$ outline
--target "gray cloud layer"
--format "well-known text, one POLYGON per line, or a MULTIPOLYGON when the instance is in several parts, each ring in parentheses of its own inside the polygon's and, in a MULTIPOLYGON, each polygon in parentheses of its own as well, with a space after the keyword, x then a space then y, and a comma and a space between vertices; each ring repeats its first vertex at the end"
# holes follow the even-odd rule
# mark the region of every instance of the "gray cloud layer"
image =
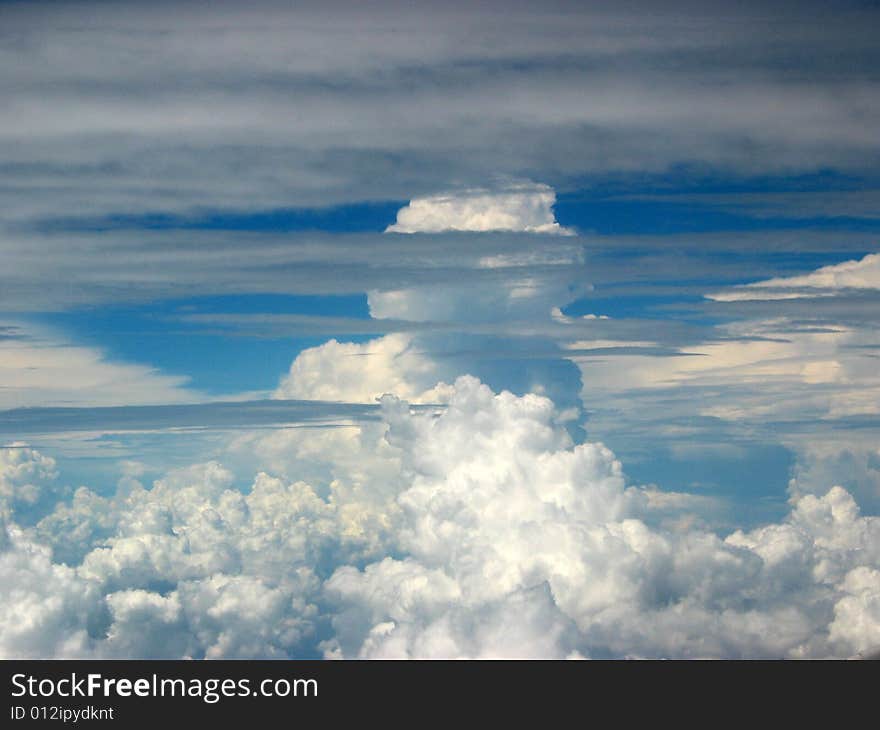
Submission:
MULTIPOLYGON (((865 252, 876 247, 876 236, 863 233, 823 233, 796 231, 750 233, 682 234, 659 236, 592 236, 564 238, 524 234, 420 234, 416 236, 377 234, 276 233, 221 231, 111 229, 88 232, 74 231, 39 234, 16 231, 0 232, 0 253, 7 265, 0 271, 0 311, 44 311, 98 303, 243 293, 344 294, 442 284, 469 285, 470 290, 516 284, 516 280, 535 279, 539 285, 572 286, 572 295, 617 296, 625 292, 705 294, 705 277, 733 282, 784 274, 776 255, 798 252, 865 252), (730 252, 751 254, 749 260, 724 255, 730 252), (495 258, 502 263, 487 266, 495 258)), ((561 306, 566 302, 556 300, 549 306, 561 306)))
POLYGON ((0 89, 7 100, 0 115, 2 203, 9 220, 26 221, 69 216, 191 211, 202 208, 247 210, 380 199, 404 199, 445 190, 451 181, 480 186, 495 174, 536 179, 563 190, 582 177, 616 171, 662 170, 674 164, 727 167, 752 173, 808 171, 826 168, 866 170, 877 160, 877 50, 872 31, 877 13, 854 5, 686 5, 648 12, 641 6, 530 5, 370 5, 369 12, 354 5, 313 6, 186 4, 29 4, 4 6, 0 53, 0 89))
POLYGON ((85 431, 111 433, 123 431, 140 431, 195 428, 206 429, 252 428, 262 426, 279 426, 305 424, 329 426, 343 422, 368 420, 378 418, 378 406, 365 404, 326 403, 321 401, 267 400, 266 401, 218 402, 178 405, 95 407, 82 408, 68 407, 25 408, 0 411, 0 438, 39 434, 85 431))

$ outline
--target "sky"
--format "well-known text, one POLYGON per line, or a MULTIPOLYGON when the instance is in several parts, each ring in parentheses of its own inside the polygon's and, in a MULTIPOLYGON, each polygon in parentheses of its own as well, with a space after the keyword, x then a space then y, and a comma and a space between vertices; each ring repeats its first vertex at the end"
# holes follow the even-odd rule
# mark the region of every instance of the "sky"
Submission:
POLYGON ((867 656, 880 647, 880 84, 877 3, 529 3, 0 2, 0 474, 0 657, 232 657, 815 658, 867 656))

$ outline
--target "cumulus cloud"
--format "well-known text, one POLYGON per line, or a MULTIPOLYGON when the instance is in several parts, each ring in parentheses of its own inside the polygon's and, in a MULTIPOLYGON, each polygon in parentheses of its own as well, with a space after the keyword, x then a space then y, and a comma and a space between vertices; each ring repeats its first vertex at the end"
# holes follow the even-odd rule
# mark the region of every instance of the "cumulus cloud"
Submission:
POLYGON ((75 569, 52 562, 51 550, 28 539, 18 527, 5 525, 0 517, 0 580, 5 588, 0 599, 0 654, 3 658, 76 657, 86 654, 90 648, 89 631, 100 617, 101 596, 97 585, 81 579, 75 569))
POLYGON ((872 637, 860 632, 856 641, 827 633, 850 570, 877 562, 878 519, 860 517, 851 495, 837 487, 822 498, 803 497, 787 522, 723 539, 703 531, 663 532, 647 526, 640 490, 625 489, 621 468, 607 448, 594 444, 571 445, 550 423, 552 405, 542 397, 491 393, 484 385, 466 379, 456 382, 456 394, 444 416, 430 421, 414 419, 399 411, 390 415, 389 440, 404 446, 410 486, 397 498, 405 514, 399 538, 409 557, 397 561, 387 558, 360 571, 340 567, 325 587, 344 608, 333 620, 338 635, 324 646, 330 655, 363 656, 588 656, 746 656, 847 655, 872 637), (497 630, 500 615, 522 617, 507 624, 508 632, 497 630))
POLYGON ((348 525, 334 524, 337 517, 333 499, 323 500, 304 482, 288 483, 260 473, 246 492, 233 488, 231 473, 214 462, 172 472, 146 490, 134 480, 125 479, 116 495, 104 498, 82 487, 69 505, 61 505, 31 531, 32 539, 40 541, 43 555, 65 556, 71 565, 52 564, 52 568, 80 587, 60 613, 97 615, 100 619, 83 637, 83 647, 100 656, 250 656, 281 657, 309 651, 303 640, 313 632, 319 583, 316 571, 326 561, 333 563, 355 560, 368 539, 355 535, 348 525))
POLYGON ((289 480, 300 479, 314 486, 318 494, 331 494, 340 509, 349 513, 348 529, 371 540, 390 525, 389 517, 398 511, 394 503, 395 496, 403 487, 400 450, 386 440, 387 423, 382 422, 353 422, 333 428, 308 429, 298 428, 279 429, 266 432, 246 432, 237 436, 228 447, 230 456, 241 461, 260 464, 269 472, 289 480), (385 527, 370 526, 373 521, 380 521, 385 527), (380 505, 376 510, 369 505, 380 505))
POLYGON ((571 324, 577 322, 578 320, 589 321, 600 319, 605 320, 610 318, 606 315, 598 315, 591 313, 586 314, 579 317, 571 317, 564 314, 559 306, 553 306, 550 311, 551 316, 554 321, 563 324, 571 324))
MULTIPOLYGON (((717 329, 689 358, 603 357, 597 351, 637 345, 678 321, 602 322, 564 315, 561 308, 586 291, 585 274, 608 294, 726 277, 704 259, 707 239, 679 239, 678 256, 657 256, 669 240, 639 236, 583 242, 557 223, 551 186, 525 182, 478 188, 488 171, 572 188, 590 180, 591 195, 689 165, 733 174, 866 169, 877 153, 873 78, 875 40, 865 15, 755 24, 752 12, 670 19, 640 12, 434 12, 404 17, 392 7, 330 15, 227 8, 222 14, 113 11, 49 26, 25 7, 9 15, 14 43, 0 43, 0 83, 17 100, 0 111, 8 227, 0 234, 2 306, 20 311, 187 294, 368 292, 370 313, 412 331, 351 344, 334 340, 297 356, 275 396, 382 405, 382 420, 365 424, 340 406, 332 429, 240 434, 220 460, 169 472, 147 486, 131 471, 112 494, 98 488, 67 489, 51 457, 16 442, 0 456, 0 653, 6 656, 847 656, 877 643, 878 520, 858 513, 877 504, 876 449, 799 465, 790 486, 791 512, 783 521, 725 535, 701 525, 707 511, 723 509, 700 495, 631 486, 614 453, 599 443, 575 443, 560 424, 571 417, 540 396, 495 392, 471 377, 452 382, 453 367, 424 353, 441 339, 413 322, 465 323, 495 336, 466 351, 464 336, 441 343, 487 360, 506 333, 554 328, 546 349, 522 348, 535 362, 564 338, 584 375, 584 398, 591 407, 602 387, 612 396, 592 409, 590 428, 601 435, 604 417, 643 445, 652 426, 679 435, 699 420, 764 426, 775 417, 810 424, 878 414, 877 334, 843 325, 796 329, 792 321, 754 321, 717 329), (412 198, 387 231, 420 236, 278 234, 181 230, 254 212, 412 198), (227 464, 246 455, 256 463, 246 479, 234 477, 227 464), (847 37, 846 83, 841 87, 840 37, 847 37), (407 403, 445 403, 428 413, 407 403), (129 231, 156 223, 174 230, 129 231)), ((171 403, 195 399, 183 381, 47 335, 29 341, 0 326, 0 405, 171 403)), ((768 262, 741 259, 724 273, 761 265, 763 281, 712 296, 719 301, 815 296, 878 287, 877 254, 796 277, 779 277, 768 262)), ((778 248, 787 237, 712 235, 720 249, 778 248)), ((866 250, 861 236, 805 234, 811 250, 866 250)), ((209 411, 174 411, 179 426, 229 424, 218 404, 209 411)), ((546 383, 528 372, 516 392, 541 391, 546 383)), ((145 418, 147 413, 114 411, 114 418, 145 418)))
POLYGON ((819 495, 825 492, 829 483, 836 483, 845 487, 857 500, 860 505, 875 514, 880 512, 880 449, 874 440, 869 438, 866 443, 860 443, 857 439, 850 437, 840 444, 830 440, 810 441, 806 444, 800 444, 797 450, 798 456, 789 485, 789 492, 795 500, 807 494, 819 495))
POLYGON ((707 298, 721 302, 761 300, 781 300, 808 297, 831 296, 844 289, 871 290, 880 290, 880 254, 870 254, 859 260, 852 260, 833 265, 822 267, 811 273, 799 276, 773 278, 740 286, 726 291, 708 294, 707 298))
POLYGON ((561 272, 556 279, 525 274, 512 276, 506 281, 490 281, 476 288, 470 283, 448 283, 387 291, 370 291, 367 297, 372 317, 420 322, 444 321, 449 322, 484 322, 521 321, 533 323, 548 319, 547 314, 553 304, 561 301, 566 303, 576 298, 585 287, 572 284, 573 272, 569 271, 567 275, 561 272))
POLYGON ((302 399, 371 403, 386 393, 391 393, 415 402, 436 402, 445 398, 445 386, 437 383, 437 366, 434 361, 420 353, 411 336, 401 333, 395 333, 363 343, 341 343, 333 339, 317 347, 305 349, 296 358, 274 394, 275 398, 302 399))
MULTIPOLYGON (((292 442, 283 477, 260 472, 249 485, 238 485, 229 470, 213 461, 170 472, 147 489, 133 472, 124 476, 115 495, 103 496, 83 487, 29 529, 7 519, 0 554, 4 592, 0 600, 0 654, 7 656, 298 656, 359 657, 849 656, 870 650, 879 635, 876 575, 880 567, 880 518, 862 516, 852 495, 841 487, 796 497, 786 520, 724 537, 681 521, 674 530, 655 524, 656 506, 685 518, 695 500, 628 485, 621 465, 610 450, 598 443, 575 443, 559 425, 555 405, 543 396, 496 393, 472 377, 461 377, 452 386, 448 406, 439 413, 418 412, 393 395, 382 398, 383 421, 358 436, 366 452, 377 439, 386 443, 375 465, 359 470, 353 459, 313 482, 294 477, 299 461, 335 462, 343 441, 292 442)), ((23 451, 14 458, 22 475, 51 467, 37 451, 23 451)))
POLYGON ((872 650, 880 646, 880 571, 864 567, 858 567, 848 573, 843 583, 844 596, 834 605, 835 618, 830 627, 831 639, 846 645, 865 646, 869 650, 857 652, 860 656, 872 655, 872 650))
POLYGON ((14 442, 8 447, 0 448, 0 517, 10 518, 16 510, 33 506, 45 495, 47 490, 58 476, 55 460, 22 443, 14 442))
POLYGON ((405 233, 475 232, 504 231, 564 235, 574 235, 574 231, 559 225, 552 210, 556 200, 555 192, 548 185, 532 183, 516 183, 495 189, 479 188, 413 199, 408 205, 398 211, 396 222, 387 227, 386 232, 405 233))
MULTIPOLYGON (((550 245, 491 251, 471 247, 471 264, 473 270, 486 275, 477 283, 460 277, 437 282, 423 282, 418 286, 368 290, 368 302, 371 315, 376 318, 426 322, 494 322, 516 320, 546 322, 547 314, 555 307, 569 303, 591 290, 592 286, 583 280, 584 251, 582 246, 556 240, 550 245)), ((435 261, 428 266, 436 266, 441 260, 432 255, 435 261)), ((459 263, 466 259, 459 256, 459 263)))

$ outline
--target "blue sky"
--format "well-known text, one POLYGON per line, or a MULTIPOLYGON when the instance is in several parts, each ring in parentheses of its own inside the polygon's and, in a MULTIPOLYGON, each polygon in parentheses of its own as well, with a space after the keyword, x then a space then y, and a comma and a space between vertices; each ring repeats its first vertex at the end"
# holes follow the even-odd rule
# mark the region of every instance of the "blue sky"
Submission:
MULTIPOLYGON (((58 329, 78 343, 100 349, 109 360, 149 364, 161 371, 186 378, 190 387, 214 399, 252 392, 270 393, 299 351, 321 345, 330 335, 353 342, 366 342, 371 336, 342 330, 308 336, 308 332, 249 333, 187 321, 186 316, 286 315, 369 320, 367 293, 328 296, 244 293, 240 294, 158 299, 136 304, 105 304, 34 315, 32 321, 58 329)), ((674 247, 676 234, 750 232, 869 232, 876 229, 878 219, 865 216, 810 215, 758 217, 738 208, 739 197, 805 192, 818 194, 859 189, 859 180, 825 172, 808 175, 693 181, 686 172, 676 171, 647 180, 602 182, 558 196, 553 212, 561 225, 580 231, 588 251, 590 237, 657 236, 674 247), (731 200, 694 201, 692 195, 731 196, 731 200)), ((720 312, 700 311, 705 298, 701 291, 754 281, 759 266, 763 277, 800 273, 866 255, 870 249, 839 252, 824 250, 724 251, 702 253, 703 270, 691 278, 684 269, 681 278, 664 279, 662 291, 642 293, 638 284, 622 278, 611 295, 599 289, 565 303, 561 312, 575 318, 595 311, 614 319, 688 322, 712 337, 712 329, 727 320, 720 312), (731 275, 724 270, 726 262, 736 262, 739 271, 731 275)), ((781 444, 755 443, 733 457, 672 456, 662 442, 642 453, 628 453, 627 443, 612 444, 626 460, 628 473, 634 481, 692 488, 723 494, 746 524, 785 514, 786 486, 795 459, 790 450, 781 444)), ((312 232, 381 234, 395 219, 405 200, 324 209, 258 211, 245 214, 220 212, 193 216, 143 216, 111 217, 67 224, 72 230, 119 231, 239 231, 275 234, 312 232)), ((479 335, 469 346, 484 351, 464 366, 497 387, 526 393, 531 382, 523 377, 520 359, 506 360, 508 344, 479 335)), ((538 351, 529 370, 561 388, 574 389, 563 359, 538 351)), ((634 247, 601 252, 618 269, 658 244, 653 239, 642 248, 636 240, 634 247)), ((706 435, 712 439, 712 426, 705 426, 706 435)))
MULTIPOLYGON (((482 610, 498 618, 525 602, 538 624, 523 627, 523 636, 556 636, 559 642, 522 644, 533 655, 837 655, 862 651, 875 639, 839 624, 855 604, 874 618, 875 521, 880 513, 880 331, 880 177, 877 10, 871 3, 700 6, 672 2, 660 13, 586 3, 378 4, 369 10, 349 4, 57 3, 0 3, 0 178, 0 477, 1 517, 71 572, 71 601, 92 585, 100 601, 83 612, 113 617, 104 635, 89 628, 73 653, 133 656, 147 650, 129 634, 125 616, 182 611, 162 655, 249 656, 426 654, 500 655, 513 649, 460 629, 482 610), (856 504, 865 559, 814 587, 806 567, 793 579, 805 595, 788 644, 717 637, 716 644, 642 642, 641 620, 674 621, 660 606, 698 606, 680 635, 696 637, 722 603, 744 622, 769 620, 786 608, 772 592, 776 554, 767 536, 792 530, 809 543, 791 562, 849 542, 815 533, 820 507, 839 520, 851 513, 856 504), (233 492, 257 515, 265 498, 300 527, 283 537, 303 571, 294 574, 243 558, 257 534, 228 532, 189 573, 158 575, 165 537, 199 534, 206 509, 237 531, 233 492), (308 595, 311 608, 273 618, 309 628, 267 637, 263 620, 211 630, 195 627, 190 580, 293 596, 308 595), (703 541, 743 570, 704 605, 693 573, 664 584, 631 531, 635 520, 676 560, 703 541), (580 542, 592 519, 640 557, 603 556, 610 595, 654 595, 658 604, 623 619, 618 643, 592 609, 591 549, 580 542), (370 580, 394 593, 410 570, 437 588, 425 605, 450 605, 431 620, 370 603, 370 580), (506 541, 552 505, 568 516, 541 539, 577 533, 539 568, 525 567, 523 544, 506 541), (520 578, 488 597, 469 593, 476 566, 520 578), (140 549, 156 573, 145 579, 126 560, 140 549), (141 525, 137 512, 169 514, 169 528, 141 525), (471 515, 459 524, 436 506, 445 499, 471 515), (755 589, 758 619, 731 597, 755 589), (497 563, 481 564, 494 541, 507 545, 497 563), (463 552, 447 551, 440 536, 455 534, 463 552), (627 572, 630 559, 647 561, 637 578, 627 572)), ((0 647, 14 654, 56 654, 62 645, 39 646, 0 630, 0 647)))

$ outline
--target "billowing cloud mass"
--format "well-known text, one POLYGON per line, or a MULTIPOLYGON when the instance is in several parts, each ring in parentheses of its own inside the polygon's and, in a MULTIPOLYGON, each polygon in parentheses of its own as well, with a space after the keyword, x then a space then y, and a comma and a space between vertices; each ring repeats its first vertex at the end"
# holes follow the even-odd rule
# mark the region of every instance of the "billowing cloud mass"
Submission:
POLYGON ((41 499, 58 475, 55 460, 22 443, 14 442, 10 447, 0 448, 0 518, 11 518, 13 512, 36 504, 41 499))
POLYGON ((517 183, 494 189, 478 188, 414 199, 406 206, 398 211, 396 222, 387 228, 385 232, 408 233, 432 233, 452 231, 466 231, 477 232, 500 231, 537 233, 563 235, 573 235, 573 231, 559 225, 554 216, 553 207, 556 201, 555 191, 547 185, 530 183, 517 183))
POLYGON ((436 402, 443 399, 444 384, 437 385, 437 366, 432 360, 421 354, 410 336, 398 333, 392 334, 363 343, 341 343, 333 339, 317 347, 306 349, 297 356, 274 394, 278 398, 301 399, 353 402, 374 402, 384 394, 395 393, 414 402, 436 402))
MULTIPOLYGON (((494 392, 472 377, 456 380, 446 409, 436 413, 415 412, 395 396, 383 397, 384 422, 361 435, 376 463, 359 471, 353 459, 325 477, 315 472, 309 482, 262 472, 242 489, 220 463, 205 463, 168 473, 147 489, 131 476, 123 477, 115 494, 104 497, 83 486, 29 528, 15 524, 15 502, 9 506, 0 561, 0 653, 5 656, 304 656, 353 657, 849 656, 872 648, 880 630, 880 518, 862 516, 848 491, 832 486, 822 495, 795 495, 790 515, 782 522, 722 537, 682 521, 662 527, 657 511, 674 503, 683 517, 699 502, 627 485, 622 466, 604 445, 574 442, 558 424, 554 403, 540 396, 494 392), (368 446, 375 437, 385 442, 381 450, 368 446)), ((301 440, 285 469, 295 469, 298 461, 335 462, 339 443, 301 440)), ((52 466, 39 452, 20 448, 9 461, 19 483, 52 466)))
POLYGON ((868 290, 880 290, 880 254, 870 254, 859 260, 852 260, 833 265, 822 267, 811 273, 800 276, 778 277, 748 284, 725 291, 707 295, 707 298, 722 302, 791 299, 805 297, 828 296, 845 289, 868 290))
MULTIPOLYGON (((415 287, 368 291, 370 314, 377 318, 416 321, 461 321, 492 322, 504 320, 545 319, 554 306, 567 303, 591 288, 581 277, 584 255, 582 243, 555 241, 551 244, 517 246, 498 251, 486 251, 470 262, 474 269, 486 275, 479 284, 455 278, 437 283, 423 282, 415 287)), ((520 233, 551 233, 567 236, 575 233, 558 225, 551 210, 556 194, 546 185, 520 184, 497 191, 479 190, 415 200, 397 213, 397 223, 388 227, 386 232, 431 233, 506 231, 520 233)), ((480 252, 479 244, 486 237, 471 239, 470 252, 480 252)), ((436 267, 442 260, 435 252, 431 257, 431 267, 436 267)))
POLYGON ((876 10, 863 3, 674 3, 660 12, 650 3, 349 3, 345 2, 5 3, 0 49, 0 284, 0 657, 559 657, 850 657, 880 648, 880 333, 880 253, 876 252, 880 107, 876 10))
POLYGON ((798 445, 798 457, 792 478, 789 483, 789 493, 796 499, 808 494, 819 495, 824 493, 829 483, 840 483, 851 493, 860 506, 874 514, 880 513, 880 448, 874 438, 861 439, 845 434, 841 439, 810 440, 798 445))

